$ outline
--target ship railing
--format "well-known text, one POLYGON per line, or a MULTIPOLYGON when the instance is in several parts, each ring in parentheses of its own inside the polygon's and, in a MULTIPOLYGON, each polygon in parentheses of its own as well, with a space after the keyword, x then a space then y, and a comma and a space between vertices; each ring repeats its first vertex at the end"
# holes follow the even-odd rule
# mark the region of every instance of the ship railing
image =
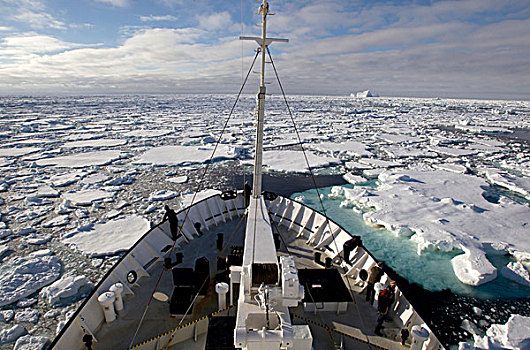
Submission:
MULTIPOLYGON (((103 277, 89 296, 71 317, 55 339, 50 348, 70 350, 75 349, 84 349, 83 336, 92 335, 94 343, 98 341, 97 334, 105 322, 105 315, 98 301, 98 296, 108 291, 110 287, 119 282, 124 286, 124 294, 134 296, 134 290, 138 287, 142 277, 150 278, 157 261, 161 261, 176 249, 171 249, 173 242, 168 221, 166 220, 153 227, 136 242, 103 277)), ((244 214, 245 208, 243 195, 239 194, 233 198, 222 199, 220 194, 215 194, 179 211, 177 217, 182 225, 182 233, 175 243, 175 248, 181 248, 210 228, 244 214)), ((125 309, 131 301, 125 298, 125 309)))
MULTIPOLYGON (((321 252, 323 258, 328 256, 336 264, 342 267, 345 271, 344 275, 354 280, 357 285, 365 286, 360 276, 361 270, 369 271, 371 267, 377 264, 377 259, 367 250, 363 247, 357 247, 350 255, 352 259, 351 263, 346 263, 342 257, 344 243, 353 237, 346 230, 332 220, 326 217, 321 213, 297 201, 279 196, 275 200, 268 202, 268 208, 272 219, 276 224, 285 226, 290 232, 294 232, 297 238, 302 238, 317 251, 321 252)), ((419 325, 429 330, 429 339, 424 343, 423 348, 429 350, 442 348, 438 339, 431 329, 414 309, 402 292, 398 288, 392 310, 394 323, 399 327, 410 329, 415 325, 419 325)), ((380 280, 383 285, 390 281, 390 277, 385 272, 380 280)))

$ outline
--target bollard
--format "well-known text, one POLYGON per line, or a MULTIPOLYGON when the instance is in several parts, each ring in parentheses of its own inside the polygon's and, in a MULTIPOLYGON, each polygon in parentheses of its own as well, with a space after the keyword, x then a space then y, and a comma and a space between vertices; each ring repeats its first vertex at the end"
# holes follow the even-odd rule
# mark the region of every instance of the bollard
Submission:
POLYGON ((218 295, 218 309, 220 310, 226 308, 226 295, 229 290, 229 288, 228 284, 224 282, 221 282, 216 284, 215 288, 216 292, 218 295))
POLYGON ((123 284, 118 282, 114 284, 110 287, 109 291, 114 293, 115 295, 115 300, 114 304, 115 310, 118 313, 123 310, 124 306, 123 305, 123 300, 122 295, 124 287, 123 284))
POLYGON ((114 307, 115 296, 113 292, 109 291, 107 291, 99 296, 98 298, 98 302, 99 302, 103 310, 105 318, 106 323, 110 323, 114 321, 116 318, 114 307))
POLYGON ((416 325, 411 328, 411 332, 413 340, 411 345, 410 350, 421 350, 425 341, 429 338, 429 331, 421 326, 417 325, 416 325))
POLYGON ((332 258, 330 257, 326 257, 325 260, 325 268, 331 268, 332 264, 332 258))

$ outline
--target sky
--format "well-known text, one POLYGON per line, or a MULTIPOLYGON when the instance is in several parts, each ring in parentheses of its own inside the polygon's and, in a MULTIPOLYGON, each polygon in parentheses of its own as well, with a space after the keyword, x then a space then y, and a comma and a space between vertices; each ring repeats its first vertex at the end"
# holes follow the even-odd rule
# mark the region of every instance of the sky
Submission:
MULTIPOLYGON (((375 0, 270 0, 269 37, 289 38, 289 43, 273 43, 270 50, 287 94, 344 95, 368 89, 383 96, 502 99, 530 100, 530 0, 393 1, 375 0)), ((0 0, 0 95, 106 94, 205 93, 237 93, 254 56, 255 42, 240 42, 239 35, 253 36, 260 34, 258 10, 259 3, 251 0, 0 0)), ((267 71, 268 92, 278 93, 278 86, 269 63, 267 71)), ((257 74, 252 74, 245 92, 257 92, 257 74)))

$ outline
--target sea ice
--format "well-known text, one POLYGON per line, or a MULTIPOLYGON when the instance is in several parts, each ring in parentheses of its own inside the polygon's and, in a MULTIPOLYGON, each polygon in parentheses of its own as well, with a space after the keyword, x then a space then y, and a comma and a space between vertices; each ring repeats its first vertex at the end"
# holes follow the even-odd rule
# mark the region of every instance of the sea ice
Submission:
POLYGON ((506 324, 492 324, 483 337, 478 336, 474 336, 474 349, 507 349, 526 350, 530 348, 530 318, 516 314, 511 315, 506 324))
POLYGON ((0 322, 7 323, 11 321, 14 317, 14 311, 12 310, 4 310, 0 311, 0 322))
POLYGON ((48 286, 43 288, 39 294, 43 298, 45 298, 49 305, 54 305, 58 303, 63 303, 65 299, 74 297, 82 288, 88 288, 92 286, 92 283, 83 275, 75 276, 69 275, 65 275, 55 282, 48 286))
MULTIPOLYGON (((209 160, 212 154, 214 148, 211 146, 161 146, 152 148, 133 161, 134 164, 150 164, 158 166, 167 165, 181 165, 189 163, 203 163, 209 160)), ((213 160, 226 159, 231 159, 235 158, 239 155, 233 147, 226 145, 220 145, 217 150, 213 160)))
POLYGON ((151 138, 164 136, 169 134, 174 133, 174 130, 166 129, 146 129, 142 130, 133 130, 123 134, 123 136, 128 137, 140 137, 151 138))
POLYGON ((68 186, 75 183, 86 176, 88 172, 80 170, 77 170, 77 171, 55 175, 50 178, 51 184, 55 187, 63 187, 68 186))
MULTIPOLYGON (((29 244, 34 245, 41 245, 51 241, 52 237, 52 235, 47 233, 38 234, 34 233, 24 238, 23 241, 29 244)), ((47 226, 42 225, 46 228, 47 226)))
POLYGON ((501 187, 503 187, 511 191, 520 195, 530 201, 530 178, 522 177, 518 177, 505 173, 500 172, 495 169, 490 168, 485 171, 485 175, 488 180, 492 183, 501 187))
POLYGON ((87 189, 89 190, 84 190, 73 192, 67 192, 62 194, 63 198, 69 201, 74 205, 79 206, 87 206, 97 202, 103 201, 105 199, 113 198, 115 194, 114 192, 110 192, 97 189, 87 189))
MULTIPOLYGON (((263 156, 263 163, 268 170, 287 173, 309 173, 302 151, 282 150, 283 151, 264 151, 263 156)), ((306 152, 309 163, 312 169, 325 167, 334 164, 340 164, 340 160, 336 158, 332 157, 318 156, 311 152, 306 152)))
POLYGON ((182 184, 187 182, 188 181, 188 177, 184 175, 185 176, 179 176, 167 178, 166 180, 173 183, 182 184))
POLYGON ((362 177, 357 175, 353 175, 352 173, 345 173, 347 174, 343 175, 344 180, 345 180, 351 184, 355 184, 353 185, 360 183, 368 181, 366 179, 362 177))
POLYGON ((454 257, 451 261, 455 274, 460 281, 466 284, 473 285, 479 285, 491 281, 497 277, 497 270, 489 261, 486 257, 485 253, 479 250, 469 250, 463 247, 462 248, 465 253, 454 257))
POLYGON ((192 203, 192 199, 194 204, 204 199, 214 195, 222 193, 221 192, 221 191, 213 189, 207 189, 197 193, 194 199, 194 193, 190 192, 188 193, 182 194, 181 199, 181 203, 180 201, 181 208, 185 208, 190 206, 192 203))
POLYGON ((42 149, 43 148, 33 147, 17 147, 15 148, 0 148, 0 157, 18 157, 30 154, 41 151, 42 149))
POLYGON ((130 215, 106 222, 102 222, 89 225, 89 227, 79 229, 62 238, 62 243, 75 245, 80 251, 89 256, 98 256, 113 255, 117 253, 128 249, 144 234, 150 229, 150 223, 145 219, 136 215, 130 215))
POLYGON ((44 349, 49 340, 48 338, 41 336, 33 336, 28 334, 18 338, 14 346, 13 350, 40 350, 44 349))
POLYGON ((51 158, 47 158, 35 161, 38 166, 50 166, 72 168, 82 168, 92 166, 100 166, 109 164, 114 161, 125 156, 120 150, 107 150, 105 151, 97 151, 82 153, 78 153, 70 155, 51 158))
POLYGON ((87 140, 68 142, 62 145, 62 147, 67 148, 77 148, 88 147, 93 148, 108 147, 112 147, 124 145, 127 143, 127 140, 121 139, 96 139, 94 140, 87 140))
POLYGON ((150 201, 162 201, 169 200, 178 196, 178 193, 168 190, 161 190, 151 194, 148 199, 150 201))
POLYGON ((47 185, 46 185, 39 187, 39 188, 36 193, 37 196, 40 197, 55 198, 59 196, 60 195, 59 191, 58 191, 47 185))
POLYGON ((0 328, 0 345, 14 342, 23 335, 27 333, 26 329, 23 327, 19 325, 15 325, 9 328, 0 328))
POLYGON ((425 249, 448 251, 454 249, 462 250, 466 253, 453 258, 453 267, 458 278, 464 283, 475 285, 491 280, 496 274, 496 270, 486 258, 482 244, 499 241, 499 232, 502 232, 503 240, 508 243, 507 250, 515 256, 520 252, 525 253, 530 252, 530 243, 526 238, 528 221, 530 217, 530 207, 506 200, 493 204, 484 198, 483 193, 488 184, 484 179, 474 176, 438 170, 416 168, 392 172, 386 171, 379 176, 379 185, 377 189, 357 188, 345 191, 345 196, 357 206, 366 211, 363 215, 364 221, 383 226, 397 234, 405 230, 413 232, 411 240, 418 244, 418 253, 425 249))
POLYGON ((317 144, 310 144, 308 148, 321 152, 325 153, 329 153, 335 157, 339 157, 345 155, 353 157, 369 157, 373 156, 373 153, 367 150, 368 148, 364 143, 356 141, 349 141, 344 143, 324 142, 317 144))
POLYGON ((528 271, 524 266, 524 265, 519 262, 511 262, 506 266, 501 269, 501 273, 504 277, 514 281, 523 285, 530 286, 530 275, 528 271))
POLYGON ((0 306, 8 305, 30 295, 59 278, 61 270, 61 264, 57 256, 30 257, 25 257, 15 256, 0 265, 0 306))
POLYGON ((90 175, 89 175, 80 180, 79 183, 83 185, 92 185, 102 183, 110 179, 110 177, 102 173, 98 173, 90 175))
POLYGON ((40 316, 40 314, 38 310, 30 308, 25 308, 27 309, 16 310, 14 320, 19 323, 24 322, 28 322, 36 324, 40 316))

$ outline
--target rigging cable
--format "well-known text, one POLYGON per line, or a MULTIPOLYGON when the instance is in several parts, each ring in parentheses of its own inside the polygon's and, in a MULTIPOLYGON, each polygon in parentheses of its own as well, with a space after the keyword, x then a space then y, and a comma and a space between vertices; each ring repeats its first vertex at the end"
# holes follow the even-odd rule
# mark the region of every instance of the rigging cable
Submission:
MULTIPOLYGON (((329 227, 330 233, 339 257, 340 259, 340 251, 337 243, 335 239, 336 238, 331 225, 318 189, 313 171, 310 165, 297 128, 291 109, 287 100, 286 95, 280 80, 278 73, 268 46, 266 48, 272 66, 274 71, 287 108, 301 149, 303 153, 305 161, 311 177, 321 208, 323 214, 326 219, 327 226, 329 227)), ((348 276, 346 276, 346 280, 348 284, 348 288, 356 306, 357 312, 359 314, 361 322, 363 329, 365 328, 364 323, 357 304, 355 296, 352 292, 352 288, 348 276)), ((367 338, 368 345, 371 350, 371 344, 368 337, 367 338)))
MULTIPOLYGON (((249 70, 241 87, 227 119, 224 124, 223 128, 210 157, 207 163, 203 173, 197 185, 197 189, 194 193, 190 204, 186 211, 185 216, 177 231, 177 238, 179 234, 183 236, 183 227, 188 217, 190 211, 195 201, 197 194, 201 189, 202 184, 212 162, 214 156, 229 122, 235 108, 250 74, 260 52, 257 51, 249 70)), ((128 348, 129 350, 133 345, 135 340, 145 318, 148 309, 153 299, 153 296, 157 289, 165 270, 166 269, 162 269, 145 309, 128 348)), ((171 256, 175 248, 177 240, 175 240, 168 255, 171 256)))

